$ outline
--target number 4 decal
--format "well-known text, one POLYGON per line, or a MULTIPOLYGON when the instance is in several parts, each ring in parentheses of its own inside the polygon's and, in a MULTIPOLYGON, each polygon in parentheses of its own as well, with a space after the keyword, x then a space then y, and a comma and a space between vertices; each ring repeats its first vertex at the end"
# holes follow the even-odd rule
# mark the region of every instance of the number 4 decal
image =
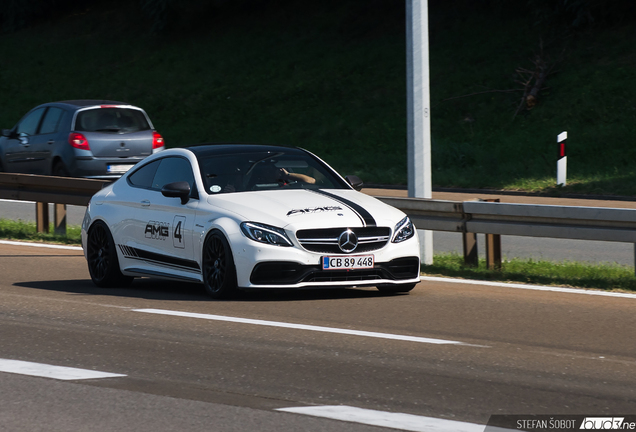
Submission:
POLYGON ((186 217, 184 216, 175 216, 173 224, 174 228, 173 235, 173 244, 175 248, 185 248, 185 237, 183 233, 185 227, 186 217))

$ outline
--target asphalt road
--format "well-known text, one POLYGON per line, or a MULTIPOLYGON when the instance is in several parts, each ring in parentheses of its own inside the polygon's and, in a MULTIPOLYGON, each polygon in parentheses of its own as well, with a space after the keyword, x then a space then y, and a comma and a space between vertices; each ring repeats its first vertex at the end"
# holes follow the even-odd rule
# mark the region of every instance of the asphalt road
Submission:
MULTIPOLYGON (((505 258, 528 258, 555 261, 576 261, 592 263, 616 263, 628 266, 634 266, 634 245, 629 243, 604 242, 561 239, 505 236, 502 239, 502 251, 505 258)), ((580 199, 570 199, 501 195, 491 195, 472 193, 447 193, 435 192, 432 198, 437 199, 460 201, 478 198, 498 198, 503 202, 531 203, 536 204, 587 206, 629 208, 636 208, 636 202, 580 199)), ((0 200, 0 218, 19 220, 17 219, 35 221, 35 203, 0 200)), ((452 252, 463 254, 461 233, 435 232, 433 238, 435 253, 452 252)), ((85 207, 67 206, 67 223, 74 225, 81 224, 85 207)), ((406 191, 383 189, 364 189, 366 193, 378 196, 406 196, 406 191)), ((481 256, 485 256, 485 235, 478 235, 478 250, 481 256)), ((50 205, 50 218, 53 219, 53 206, 50 205)))
MULTIPOLYGON (((491 414, 573 414, 596 415, 636 414, 636 296, 604 296, 425 280, 409 295, 382 296, 374 289, 329 290, 286 293, 251 293, 230 301, 208 301, 198 285, 160 282, 152 279, 136 280, 129 289, 99 289, 91 284, 81 251, 0 244, 0 385, 0 430, 5 431, 301 431, 381 431, 379 427, 281 411, 287 408, 319 410, 335 405, 347 410, 364 409, 362 419, 372 418, 374 413, 403 413, 414 424, 428 424, 436 419, 459 421, 444 429, 430 427, 410 430, 481 430, 491 414), (45 365, 111 373, 118 376, 59 379, 45 365), (48 377, 28 376, 44 368, 48 377)), ((392 427, 406 429, 395 417, 392 427)))

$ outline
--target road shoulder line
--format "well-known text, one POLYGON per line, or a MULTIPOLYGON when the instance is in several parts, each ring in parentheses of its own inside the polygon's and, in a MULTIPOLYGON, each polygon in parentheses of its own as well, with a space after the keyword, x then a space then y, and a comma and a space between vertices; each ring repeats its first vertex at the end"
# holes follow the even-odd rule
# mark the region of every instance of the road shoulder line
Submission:
POLYGON ((636 294, 617 292, 612 292, 589 289, 572 288, 553 286, 534 285, 517 283, 489 281, 465 279, 427 276, 422 276, 419 278, 423 281, 454 283, 491 286, 518 289, 559 292, 562 293, 591 295, 613 297, 636 299, 636 294))
POLYGON ((59 245, 42 243, 20 242, 16 241, 0 240, 0 244, 19 246, 41 247, 42 248, 62 249, 69 250, 76 250, 83 251, 82 247, 76 246, 59 245))

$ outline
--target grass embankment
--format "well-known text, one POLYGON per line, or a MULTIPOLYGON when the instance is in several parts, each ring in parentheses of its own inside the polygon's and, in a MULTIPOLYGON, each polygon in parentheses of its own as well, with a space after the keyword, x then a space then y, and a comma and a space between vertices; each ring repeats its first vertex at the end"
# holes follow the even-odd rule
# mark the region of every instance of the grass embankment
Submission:
POLYGON ((471 267, 465 266, 463 256, 456 254, 441 254, 434 256, 434 265, 422 266, 423 273, 429 276, 443 276, 492 281, 504 281, 543 285, 555 285, 582 288, 593 288, 607 290, 619 290, 636 291, 636 278, 633 267, 609 263, 599 264, 592 264, 568 261, 556 262, 528 259, 515 259, 508 261, 502 261, 502 270, 487 270, 485 259, 480 259, 478 267, 471 267))
MULTIPOLYGON (((584 288, 593 288, 609 290, 636 290, 636 279, 633 268, 616 265, 604 264, 593 265, 573 262, 553 263, 555 262, 516 259, 502 263, 503 268, 499 271, 488 270, 483 259, 476 268, 463 266, 463 256, 455 254, 440 254, 435 256, 433 265, 422 267, 422 273, 431 276, 442 276, 455 277, 493 281, 505 281, 547 285, 559 285, 584 288)), ((43 242, 76 245, 81 245, 81 226, 67 226, 67 236, 37 233, 35 223, 0 219, 0 238, 12 240, 43 242)))
POLYGON ((36 229, 36 223, 17 220, 0 219, 0 239, 24 241, 42 242, 73 245, 81 245, 81 226, 67 226, 67 234, 64 236, 53 234, 54 230, 53 224, 50 225, 49 233, 38 233, 36 229))
MULTIPOLYGON (((343 174, 356 174, 370 184, 406 184, 406 88, 404 6, 401 2, 333 1, 317 2, 268 2, 251 13, 237 12, 229 1, 200 13, 192 12, 158 35, 150 35, 150 24, 135 2, 96 2, 80 13, 55 16, 17 32, 0 36, 0 51, 7 60, 0 65, 0 87, 5 103, 0 104, 0 125, 5 129, 15 124, 23 113, 41 102, 79 98, 125 100, 145 108, 170 147, 216 141, 278 143, 306 148, 318 154, 343 174)), ((429 2, 433 179, 434 186, 527 190, 560 194, 565 192, 636 195, 636 91, 633 23, 627 21, 613 27, 595 27, 568 37, 547 37, 534 23, 533 15, 520 11, 494 11, 485 6, 467 9, 455 8, 452 2, 429 2), (545 60, 558 63, 539 95, 538 105, 512 119, 522 92, 492 92, 519 88, 517 68, 531 69, 543 35, 545 60), (568 187, 555 189, 556 135, 568 130, 568 187)))

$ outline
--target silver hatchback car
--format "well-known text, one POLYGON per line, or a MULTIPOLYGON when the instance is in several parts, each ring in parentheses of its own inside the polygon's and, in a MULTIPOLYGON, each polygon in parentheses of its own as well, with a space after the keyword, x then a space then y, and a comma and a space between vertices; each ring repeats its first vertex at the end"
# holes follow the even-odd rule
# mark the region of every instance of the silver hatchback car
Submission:
POLYGON ((148 156, 164 149, 164 138, 155 130, 148 116, 143 109, 122 102, 91 100, 70 100, 39 105, 30 111, 11 129, 3 129, 0 139, 0 171, 7 172, 108 179, 119 177, 138 162, 148 156))

